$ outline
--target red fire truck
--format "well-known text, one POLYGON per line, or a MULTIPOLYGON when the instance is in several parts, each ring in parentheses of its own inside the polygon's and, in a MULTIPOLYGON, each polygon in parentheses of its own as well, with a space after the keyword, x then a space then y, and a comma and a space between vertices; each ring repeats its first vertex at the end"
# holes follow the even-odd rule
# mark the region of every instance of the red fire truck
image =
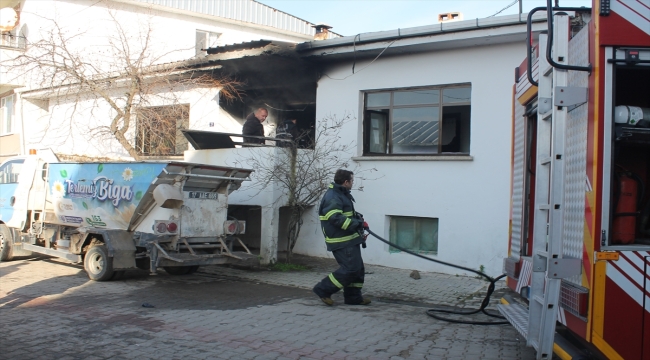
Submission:
POLYGON ((508 286, 520 294, 522 298, 503 298, 498 308, 537 351, 537 359, 550 359, 554 353, 562 358, 599 357, 614 359, 650 359, 650 0, 593 0, 592 9, 553 7, 550 0, 547 7, 534 9, 529 15, 528 57, 515 71, 515 84, 513 90, 513 134, 510 237, 508 258, 503 261, 508 286), (530 30, 530 19, 536 13, 547 14, 548 30, 535 39, 530 30))

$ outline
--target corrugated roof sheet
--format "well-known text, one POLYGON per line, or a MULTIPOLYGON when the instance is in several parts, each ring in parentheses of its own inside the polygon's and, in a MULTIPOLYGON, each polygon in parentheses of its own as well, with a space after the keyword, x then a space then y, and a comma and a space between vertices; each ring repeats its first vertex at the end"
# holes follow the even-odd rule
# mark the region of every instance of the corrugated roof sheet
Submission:
MULTIPOLYGON (((136 1, 158 5, 215 16, 272 27, 283 30, 311 36, 315 34, 314 24, 253 0, 134 0, 136 1)), ((329 38, 340 36, 335 33, 330 33, 329 38)))

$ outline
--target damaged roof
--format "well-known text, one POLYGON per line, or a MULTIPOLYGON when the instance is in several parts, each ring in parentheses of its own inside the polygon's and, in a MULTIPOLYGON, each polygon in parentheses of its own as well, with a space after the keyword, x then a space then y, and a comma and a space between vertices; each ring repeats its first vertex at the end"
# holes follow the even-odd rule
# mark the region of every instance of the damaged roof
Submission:
POLYGON ((303 58, 296 50, 296 43, 263 39, 216 47, 207 49, 207 55, 197 60, 211 64, 221 66, 220 73, 243 82, 242 90, 249 93, 253 91, 260 97, 270 94, 281 92, 284 97, 292 99, 292 102, 309 103, 315 101, 315 89, 320 73, 316 64, 303 58))

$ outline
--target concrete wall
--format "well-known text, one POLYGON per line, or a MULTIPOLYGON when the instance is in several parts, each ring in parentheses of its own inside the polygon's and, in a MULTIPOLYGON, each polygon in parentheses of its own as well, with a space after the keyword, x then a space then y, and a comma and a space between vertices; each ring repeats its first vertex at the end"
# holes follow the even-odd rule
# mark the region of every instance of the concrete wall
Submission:
MULTIPOLYGON (((389 237, 390 216, 406 216, 439 218, 438 253, 430 257, 476 269, 483 265, 491 275, 501 274, 502 260, 507 255, 509 207, 511 134, 513 69, 518 65, 525 54, 525 43, 517 43, 407 55, 388 58, 380 58, 367 68, 368 61, 356 64, 356 70, 365 68, 344 80, 339 80, 351 74, 351 62, 326 68, 326 75, 319 81, 317 100, 317 121, 329 115, 355 114, 358 120, 347 125, 340 143, 352 141, 357 143, 356 156, 362 155, 362 91, 367 90, 464 83, 470 83, 472 88, 470 156, 457 161, 429 157, 423 161, 392 160, 374 161, 355 157, 351 167, 356 172, 375 167, 374 180, 360 175, 355 178, 355 188, 363 187, 363 192, 353 190, 357 210, 363 213, 372 230, 385 238, 389 237)), ((423 260, 404 253, 389 253, 387 245, 369 238, 368 248, 362 251, 365 262, 400 268, 449 273, 463 273, 462 271, 423 260)), ((295 250, 299 253, 317 256, 328 256, 315 210, 306 216, 303 231, 295 250)))

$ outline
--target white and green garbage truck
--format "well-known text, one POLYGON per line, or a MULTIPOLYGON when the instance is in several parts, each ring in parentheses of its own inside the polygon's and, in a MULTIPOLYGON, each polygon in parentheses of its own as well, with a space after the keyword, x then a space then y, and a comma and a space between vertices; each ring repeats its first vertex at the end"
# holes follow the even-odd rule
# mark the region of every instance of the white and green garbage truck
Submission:
POLYGON ((118 278, 128 269, 148 269, 154 275, 160 267, 173 276, 194 273, 200 266, 233 263, 244 265, 257 265, 260 261, 237 236, 245 231, 245 222, 227 218, 227 196, 249 178, 253 170, 173 161, 153 162, 119 162, 79 163, 48 161, 48 156, 35 154, 8 159, 0 165, 0 261, 6 261, 26 252, 45 254, 83 264, 90 280, 104 281, 118 278))

